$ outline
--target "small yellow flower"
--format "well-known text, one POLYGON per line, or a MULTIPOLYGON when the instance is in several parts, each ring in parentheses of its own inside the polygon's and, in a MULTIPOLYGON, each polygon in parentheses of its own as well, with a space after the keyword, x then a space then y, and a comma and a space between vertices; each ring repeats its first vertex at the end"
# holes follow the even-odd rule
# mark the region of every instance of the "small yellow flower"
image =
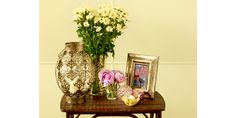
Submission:
POLYGON ((114 11, 112 11, 109 15, 109 17, 113 18, 111 19, 116 19, 118 16, 116 12, 114 11))
POLYGON ((99 32, 102 28, 100 26, 96 28, 96 32, 99 32))
POLYGON ((89 13, 86 17, 87 20, 91 19, 95 16, 93 14, 89 13))
POLYGON ((109 32, 112 32, 113 30, 114 29, 110 26, 109 26, 105 29, 109 32))
POLYGON ((109 12, 105 11, 100 14, 104 17, 109 15, 109 12))
POLYGON ((99 17, 95 17, 94 19, 94 23, 101 22, 101 18, 99 17))
POLYGON ((89 23, 86 21, 83 23, 84 27, 89 27, 89 23))
POLYGON ((76 21, 80 19, 81 18, 83 17, 79 14, 75 14, 73 17, 73 21, 76 21))
POLYGON ((120 32, 122 30, 122 26, 119 24, 117 24, 117 28, 116 26, 118 32, 120 32))
POLYGON ((104 23, 106 25, 110 24, 110 19, 108 18, 102 18, 101 21, 102 19, 102 23, 104 23))

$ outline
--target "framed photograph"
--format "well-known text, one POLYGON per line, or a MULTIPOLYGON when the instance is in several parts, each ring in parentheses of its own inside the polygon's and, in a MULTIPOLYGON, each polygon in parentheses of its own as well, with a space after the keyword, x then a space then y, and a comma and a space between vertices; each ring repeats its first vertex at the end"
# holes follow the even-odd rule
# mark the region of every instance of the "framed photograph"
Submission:
POLYGON ((137 54, 132 53, 128 53, 126 69, 127 85, 131 86, 133 88, 141 88, 143 89, 150 94, 151 98, 154 98, 155 87, 156 85, 157 74, 158 68, 159 56, 152 56, 137 54))

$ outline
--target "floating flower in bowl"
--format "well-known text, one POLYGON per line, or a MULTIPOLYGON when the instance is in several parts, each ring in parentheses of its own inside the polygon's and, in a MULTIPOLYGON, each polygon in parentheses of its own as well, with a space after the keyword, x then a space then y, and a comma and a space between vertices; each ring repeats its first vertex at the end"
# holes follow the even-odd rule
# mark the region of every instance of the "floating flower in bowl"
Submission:
POLYGON ((125 105, 129 106, 133 106, 137 104, 139 102, 140 98, 136 98, 132 95, 128 95, 130 96, 124 96, 123 95, 122 100, 125 104, 125 105))

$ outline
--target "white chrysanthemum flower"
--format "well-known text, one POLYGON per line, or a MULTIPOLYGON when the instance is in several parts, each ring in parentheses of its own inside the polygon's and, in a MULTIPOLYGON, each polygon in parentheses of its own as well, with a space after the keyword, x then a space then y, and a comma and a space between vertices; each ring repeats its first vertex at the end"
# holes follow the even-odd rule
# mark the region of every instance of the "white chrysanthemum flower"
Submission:
POLYGON ((108 16, 109 16, 109 11, 103 11, 101 14, 103 17, 108 16))
POLYGON ((87 20, 91 19, 95 16, 93 14, 89 13, 86 17, 87 20))
POLYGON ((99 14, 97 10, 93 11, 95 12, 90 12, 93 13, 95 17, 98 16, 99 16, 99 14))
POLYGON ((106 18, 104 24, 106 25, 110 24, 110 19, 106 18))
POLYGON ((118 32, 120 32, 122 29, 122 25, 118 24, 117 23, 117 27, 116 27, 118 32))
POLYGON ((122 18, 120 19, 124 18, 124 13, 122 11, 119 15, 119 18, 122 18))
POLYGON ((118 16, 116 12, 114 11, 110 13, 109 16, 110 17, 113 19, 116 19, 118 16))
POLYGON ((79 20, 77 16, 73 16, 73 21, 78 21, 79 20))
POLYGON ((108 18, 102 18, 101 21, 103 23, 106 25, 110 24, 110 19, 108 18))
POLYGON ((95 17, 94 19, 94 23, 101 22, 102 21, 100 17, 95 17))
POLYGON ((82 27, 83 26, 79 23, 78 22, 78 27, 82 27))
POLYGON ((84 27, 89 27, 89 23, 86 21, 83 23, 84 27))
POLYGON ((127 18, 128 14, 128 12, 124 12, 124 18, 127 18))
POLYGON ((120 16, 123 17, 125 16, 125 13, 123 12, 121 12, 120 16))
POLYGON ((99 21, 101 23, 103 23, 103 19, 105 18, 100 18, 99 21))
POLYGON ((81 14, 76 14, 73 16, 73 20, 76 21, 80 19, 81 18, 82 18, 81 14))
POLYGON ((96 32, 99 32, 102 28, 100 26, 96 28, 96 32))
POLYGON ((123 21, 126 21, 126 18, 122 18, 123 21))
POLYGON ((105 29, 109 32, 112 32, 113 30, 114 29, 110 26, 109 26, 105 29))

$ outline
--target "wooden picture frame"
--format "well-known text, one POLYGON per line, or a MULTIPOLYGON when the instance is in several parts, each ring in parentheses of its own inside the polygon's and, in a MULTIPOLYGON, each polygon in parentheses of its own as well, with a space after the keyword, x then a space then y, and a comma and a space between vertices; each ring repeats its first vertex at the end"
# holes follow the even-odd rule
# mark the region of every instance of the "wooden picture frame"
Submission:
POLYGON ((152 56, 137 54, 132 53, 128 53, 126 68, 127 85, 131 86, 133 88, 141 88, 143 89, 150 94, 151 98, 154 98, 155 87, 156 85, 157 74, 158 68, 159 56, 152 56))

